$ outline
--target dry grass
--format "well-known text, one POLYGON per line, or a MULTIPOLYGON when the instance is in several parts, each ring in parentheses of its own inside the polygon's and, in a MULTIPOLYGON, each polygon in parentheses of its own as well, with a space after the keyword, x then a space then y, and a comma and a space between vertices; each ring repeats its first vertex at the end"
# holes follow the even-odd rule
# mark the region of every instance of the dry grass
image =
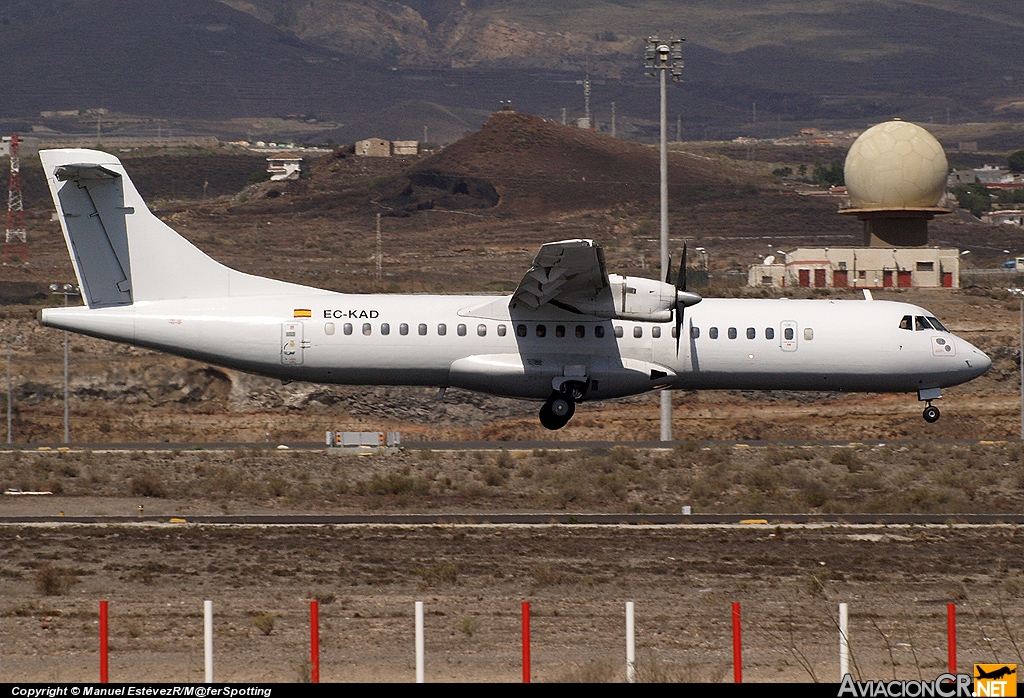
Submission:
POLYGON ((610 450, 452 452, 407 451, 373 458, 333 457, 319 451, 290 452, 186 451, 107 453, 101 460, 88 452, 0 452, 0 486, 27 489, 47 484, 68 498, 91 496, 147 496, 188 503, 192 510, 271 503, 276 508, 307 512, 380 511, 579 510, 621 512, 677 512, 685 504, 696 512, 845 513, 1012 513, 1024 506, 1024 449, 1014 443, 908 443, 838 446, 827 445, 740 447, 689 442, 668 452, 620 447, 610 450))

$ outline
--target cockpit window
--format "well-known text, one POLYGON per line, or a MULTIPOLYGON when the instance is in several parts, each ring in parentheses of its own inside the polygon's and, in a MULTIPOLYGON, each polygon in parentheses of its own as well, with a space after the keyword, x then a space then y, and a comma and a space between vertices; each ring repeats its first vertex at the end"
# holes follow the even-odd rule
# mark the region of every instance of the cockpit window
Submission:
POLYGON ((934 329, 948 333, 949 331, 943 324, 934 317, 928 316, 927 318, 930 323, 934 329))
POLYGON ((927 330, 932 328, 925 317, 921 316, 915 316, 915 331, 920 331, 927 330))
POLYGON ((912 321, 913 323, 912 316, 908 315, 904 315, 900 322, 899 328, 905 330, 911 330, 911 332, 913 328, 912 321))

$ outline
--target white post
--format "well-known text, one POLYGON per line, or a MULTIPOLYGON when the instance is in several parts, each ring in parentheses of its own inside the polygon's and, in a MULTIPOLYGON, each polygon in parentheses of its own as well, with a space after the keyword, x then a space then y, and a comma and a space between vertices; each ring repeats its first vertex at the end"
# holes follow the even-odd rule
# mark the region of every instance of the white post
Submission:
POLYGON ((417 601, 415 604, 415 640, 416 662, 416 683, 425 683, 424 643, 424 611, 423 602, 417 601))
POLYGON ((626 602, 626 678, 628 683, 635 683, 636 679, 635 664, 635 626, 634 601, 626 602))
POLYGON ((848 629, 848 603, 839 603, 839 632, 840 636, 839 641, 840 677, 840 683, 849 671, 849 652, 848 629))
MULTIPOLYGON (((659 69, 660 83, 660 259, 659 280, 668 283, 672 282, 666 278, 669 263, 668 201, 667 124, 666 66, 659 69)), ((672 441, 672 398, 670 390, 665 389, 659 392, 660 424, 659 441, 672 441)))
POLYGON ((213 672, 213 621, 212 600, 204 600, 204 626, 205 672, 205 683, 213 683, 214 679, 213 672))

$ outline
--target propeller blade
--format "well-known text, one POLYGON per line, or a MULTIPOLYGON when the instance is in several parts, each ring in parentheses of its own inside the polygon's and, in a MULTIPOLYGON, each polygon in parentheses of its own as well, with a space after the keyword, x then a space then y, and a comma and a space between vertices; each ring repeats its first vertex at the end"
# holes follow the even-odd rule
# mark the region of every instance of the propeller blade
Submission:
POLYGON ((669 256, 667 262, 666 270, 665 275, 665 283, 671 283, 671 271, 672 263, 671 256, 669 256))
POLYGON ((687 265, 687 245, 684 241, 684 245, 682 253, 680 271, 677 279, 676 286, 677 290, 687 291, 687 285, 686 271, 687 265))
POLYGON ((676 356, 678 357, 679 353, 685 305, 681 304, 678 298, 678 291, 686 291, 687 280, 686 276, 687 246, 684 240, 684 245, 681 257, 681 261, 676 283, 677 296, 675 306, 675 324, 676 356))

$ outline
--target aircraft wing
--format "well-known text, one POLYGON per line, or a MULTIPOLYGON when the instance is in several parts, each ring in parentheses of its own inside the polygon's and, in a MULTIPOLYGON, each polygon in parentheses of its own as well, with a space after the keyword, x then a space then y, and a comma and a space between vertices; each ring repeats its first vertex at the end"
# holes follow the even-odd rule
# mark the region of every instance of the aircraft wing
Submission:
POLYGON ((549 243, 543 245, 513 295, 512 304, 522 303, 533 310, 548 304, 572 312, 588 312, 580 308, 592 308, 600 295, 607 295, 610 286, 602 248, 592 240, 576 239, 549 243))

